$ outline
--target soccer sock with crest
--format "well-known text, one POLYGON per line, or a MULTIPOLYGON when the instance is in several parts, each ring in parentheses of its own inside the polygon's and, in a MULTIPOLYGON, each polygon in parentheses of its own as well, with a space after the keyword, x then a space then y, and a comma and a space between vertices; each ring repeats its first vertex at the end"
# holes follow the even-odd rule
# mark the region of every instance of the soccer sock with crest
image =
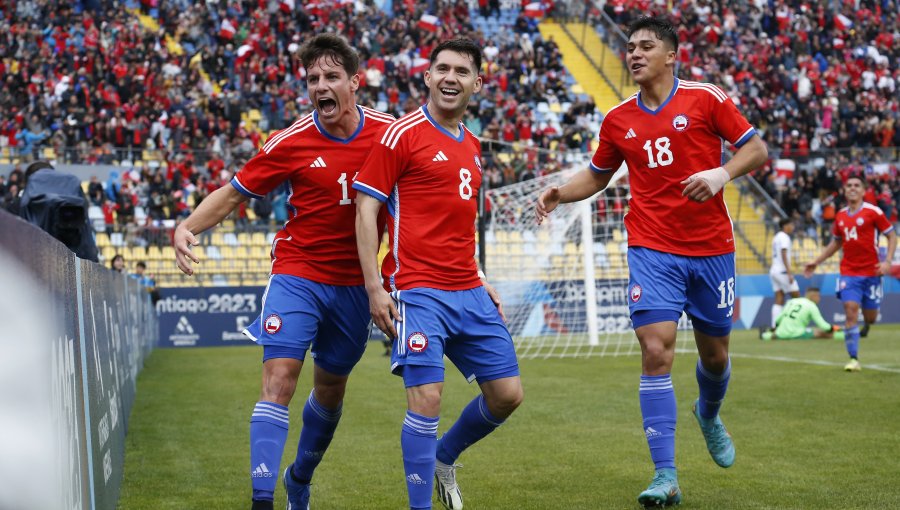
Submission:
POLYGON ((335 409, 327 409, 315 399, 314 390, 310 394, 302 413, 303 426, 298 443, 297 454, 292 470, 292 475, 296 481, 306 484, 310 483, 314 470, 321 461, 324 454, 332 440, 342 414, 342 406, 340 405, 335 409))
POLYGON ((490 413, 484 400, 483 394, 479 394, 464 409, 459 418, 449 430, 438 440, 436 458, 444 464, 452 465, 464 450, 486 436, 503 423, 504 420, 497 419, 490 413))
POLYGON ((288 407, 272 402, 261 401, 256 404, 250 420, 250 448, 252 496, 253 500, 261 500, 272 501, 284 446, 287 439, 289 423, 288 407))
POLYGON ((432 508, 431 504, 435 466, 435 453, 437 442, 437 432, 439 417, 428 417, 407 411, 401 433, 401 447, 409 497, 409 503, 411 510, 428 510, 432 508))
POLYGON ((696 369, 696 377, 699 389, 698 410, 699 415, 705 419, 713 419, 718 413, 727 390, 731 372, 731 362, 729 357, 725 370, 720 374, 715 374, 706 369, 698 358, 696 369))
POLYGON ((674 390, 670 374, 656 376, 641 375, 639 397, 644 431, 656 470, 667 468, 675 469, 675 432, 677 417, 677 409, 674 390))

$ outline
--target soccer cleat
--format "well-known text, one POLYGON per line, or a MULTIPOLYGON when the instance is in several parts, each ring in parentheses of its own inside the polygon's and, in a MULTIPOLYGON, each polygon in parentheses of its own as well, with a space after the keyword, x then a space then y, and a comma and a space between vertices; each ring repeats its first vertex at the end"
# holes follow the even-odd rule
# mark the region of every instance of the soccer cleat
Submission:
POLYGON ((848 372, 858 372, 862 370, 861 365, 857 359, 851 357, 851 360, 844 366, 844 370, 848 372))
POLYGON ((463 507, 463 502, 460 490, 456 481, 455 472, 457 468, 462 466, 457 464, 447 465, 436 459, 435 470, 436 489, 438 498, 445 508, 449 510, 461 510, 463 507))
POLYGON ((638 502, 645 508, 657 508, 671 506, 680 504, 682 499, 682 494, 677 481, 677 475, 675 469, 666 468, 657 470, 652 481, 646 490, 641 493, 638 497, 638 502))
POLYGON ((282 481, 286 492, 287 498, 286 510, 309 510, 310 490, 311 485, 298 483, 293 478, 291 471, 293 463, 284 470, 282 481))
POLYGON ((707 445, 708 450, 713 459, 719 467, 728 468, 733 464, 735 459, 735 449, 730 435, 727 431, 718 415, 712 419, 706 419, 700 416, 698 408, 699 399, 693 403, 692 411, 699 424, 707 445))
POLYGON ((868 333, 869 333, 870 325, 869 323, 865 323, 863 327, 859 329, 859 334, 861 338, 863 338, 867 337, 868 333))

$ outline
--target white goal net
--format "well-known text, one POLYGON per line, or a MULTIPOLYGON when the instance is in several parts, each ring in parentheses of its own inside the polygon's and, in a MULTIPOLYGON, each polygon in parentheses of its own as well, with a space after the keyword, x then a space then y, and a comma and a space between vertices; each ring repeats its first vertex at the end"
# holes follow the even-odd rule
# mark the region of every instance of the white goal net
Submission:
MULTIPOLYGON (((626 241, 622 217, 627 205, 629 193, 624 171, 620 170, 607 189, 590 199, 574 204, 563 204, 541 225, 537 225, 534 215, 534 205, 541 192, 550 186, 563 184, 572 174, 587 167, 586 161, 572 163, 571 169, 486 191, 486 270, 488 278, 501 295, 509 328, 521 358, 634 355, 641 352, 629 319, 627 288, 626 241)), ((683 317, 679 329, 689 328, 688 320, 683 317)))

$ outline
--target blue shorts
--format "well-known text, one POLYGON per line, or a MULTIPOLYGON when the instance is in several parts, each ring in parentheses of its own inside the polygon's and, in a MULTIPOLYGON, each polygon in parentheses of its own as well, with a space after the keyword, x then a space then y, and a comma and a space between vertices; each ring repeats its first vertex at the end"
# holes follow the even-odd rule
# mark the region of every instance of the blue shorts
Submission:
POLYGON ((869 277, 849 276, 839 275, 836 284, 836 296, 843 302, 853 302, 860 303, 863 309, 876 310, 880 308, 882 296, 882 281, 880 277, 869 277))
POLYGON ((663 320, 678 321, 683 310, 691 318, 694 328, 702 333, 713 336, 726 336, 731 332, 735 294, 735 254, 727 254, 715 256, 693 257, 671 254, 641 247, 629 247, 627 254, 629 269, 629 284, 628 288, 629 308, 634 328, 663 320))
POLYGON ((364 286, 340 286, 324 284, 290 275, 274 274, 271 278, 262 299, 261 314, 243 333, 264 347, 264 361, 273 358, 288 357, 303 360, 306 350, 310 349, 316 364, 329 372, 339 375, 347 375, 361 358, 367 345, 370 316, 367 295, 364 286))
POLYGON ((448 291, 426 288, 395 291, 391 295, 403 320, 393 322, 399 336, 392 349, 391 368, 393 373, 403 376, 407 387, 443 381, 444 354, 456 366, 469 382, 482 382, 519 375, 518 363, 512 338, 497 309, 484 287, 461 291, 448 291), (409 370, 410 374, 403 374, 404 366, 432 367, 432 370, 409 370))

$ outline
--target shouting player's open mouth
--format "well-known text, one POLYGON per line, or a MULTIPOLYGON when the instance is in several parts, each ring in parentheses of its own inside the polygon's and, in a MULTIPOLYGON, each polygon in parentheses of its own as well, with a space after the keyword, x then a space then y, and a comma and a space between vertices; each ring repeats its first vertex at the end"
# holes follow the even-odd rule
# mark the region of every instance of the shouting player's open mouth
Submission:
POLYGON ((450 88, 442 87, 440 90, 443 96, 450 98, 454 98, 459 95, 461 91, 459 90, 450 88))
POLYGON ((631 70, 633 74, 635 74, 645 67, 646 67, 646 65, 641 63, 633 63, 631 66, 631 70))
POLYGON ((337 108, 337 104, 335 100, 330 98, 322 98, 317 101, 317 105, 320 112, 326 114, 330 114, 334 112, 337 108))

